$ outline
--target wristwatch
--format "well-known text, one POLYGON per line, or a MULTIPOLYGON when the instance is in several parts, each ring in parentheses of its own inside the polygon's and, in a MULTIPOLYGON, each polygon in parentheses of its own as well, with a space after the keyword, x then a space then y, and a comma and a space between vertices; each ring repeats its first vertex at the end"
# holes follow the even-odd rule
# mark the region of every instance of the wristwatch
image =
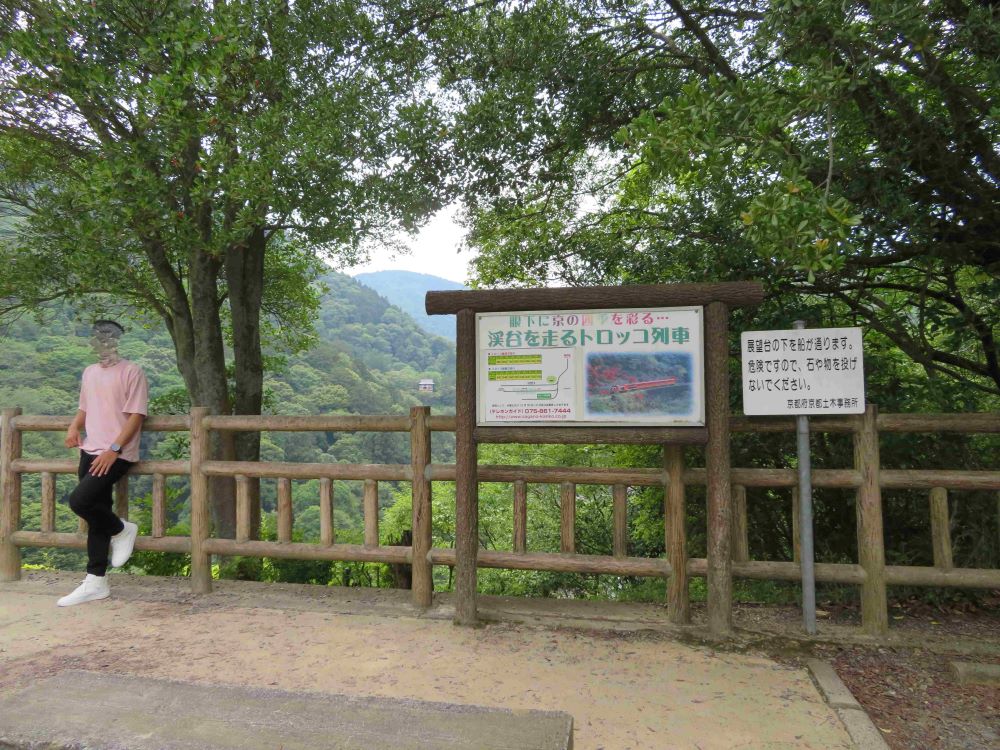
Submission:
POLYGON ((110 446, 110 450, 118 454, 120 454, 122 450, 122 446, 117 443, 112 443, 110 446))

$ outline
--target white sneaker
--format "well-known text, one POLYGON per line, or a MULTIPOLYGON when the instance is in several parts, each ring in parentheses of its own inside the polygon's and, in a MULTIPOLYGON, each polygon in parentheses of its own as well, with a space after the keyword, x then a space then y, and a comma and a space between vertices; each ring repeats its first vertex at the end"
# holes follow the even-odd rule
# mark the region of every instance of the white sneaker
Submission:
POLYGON ((110 588, 106 577, 88 574, 83 582, 71 593, 59 599, 57 605, 61 607, 74 605, 106 598, 110 595, 110 588))
POLYGON ((110 562, 111 566, 117 568, 123 566, 128 560, 132 553, 138 530, 138 526, 134 523, 127 521, 123 521, 124 527, 122 531, 111 537, 111 558, 110 562))

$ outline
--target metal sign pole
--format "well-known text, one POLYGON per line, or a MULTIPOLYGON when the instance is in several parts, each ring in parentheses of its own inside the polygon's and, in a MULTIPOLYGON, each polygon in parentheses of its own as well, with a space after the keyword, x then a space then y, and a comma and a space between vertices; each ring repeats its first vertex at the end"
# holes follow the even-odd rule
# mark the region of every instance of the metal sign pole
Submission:
MULTIPOLYGON (((810 441, 809 416, 798 416, 796 420, 799 492, 799 524, 802 594, 803 622, 806 633, 812 635, 816 633, 816 618, 814 549, 810 441)), ((805 328, 805 321, 799 320, 793 324, 794 329, 801 330, 805 328)))

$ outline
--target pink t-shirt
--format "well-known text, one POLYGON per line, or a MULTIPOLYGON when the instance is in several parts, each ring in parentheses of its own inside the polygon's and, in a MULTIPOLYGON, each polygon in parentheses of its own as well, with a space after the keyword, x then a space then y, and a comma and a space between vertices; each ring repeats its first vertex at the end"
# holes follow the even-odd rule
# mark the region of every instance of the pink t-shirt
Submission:
MULTIPOLYGON (((148 408, 148 384, 142 369, 134 363, 123 359, 113 366, 107 368, 98 364, 88 365, 83 374, 78 408, 86 413, 85 426, 85 437, 81 450, 96 455, 109 449, 111 444, 117 439, 129 415, 137 413, 146 415, 148 408)), ((132 439, 122 446, 121 458, 134 462, 139 460, 140 430, 132 439)))

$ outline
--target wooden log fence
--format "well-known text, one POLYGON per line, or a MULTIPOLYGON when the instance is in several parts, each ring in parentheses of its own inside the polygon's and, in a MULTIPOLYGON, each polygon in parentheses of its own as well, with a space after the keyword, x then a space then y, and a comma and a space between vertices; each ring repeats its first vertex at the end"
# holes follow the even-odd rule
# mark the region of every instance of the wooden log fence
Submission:
MULTIPOLYGON (((710 537, 708 558, 688 558, 684 488, 709 484, 706 469, 684 465, 684 443, 665 443, 661 468, 610 468, 477 465, 471 475, 459 476, 454 464, 431 464, 431 433, 455 431, 455 417, 431 415, 426 407, 415 407, 408 416, 237 417, 213 416, 198 407, 185 417, 153 417, 146 421, 148 431, 190 431, 190 460, 138 462, 129 473, 152 478, 152 529, 136 541, 138 550, 191 554, 191 586, 196 593, 211 591, 211 555, 241 555, 287 559, 373 562, 413 566, 412 602, 420 608, 432 605, 434 564, 460 568, 473 547, 467 569, 498 568, 590 574, 660 577, 667 580, 667 619, 680 624, 690 622, 689 577, 706 577, 709 583, 710 616, 722 632, 731 617, 732 578, 800 581, 799 562, 750 560, 746 517, 747 488, 796 488, 797 476, 793 469, 732 468, 726 482, 709 487, 710 512, 730 515, 726 538, 710 537), (362 431, 411 433, 410 464, 329 464, 217 461, 208 459, 211 431, 362 431), (664 487, 664 558, 629 556, 628 499, 630 488, 664 487), (577 490, 582 485, 609 487, 612 505, 612 555, 579 554, 576 550, 577 490), (512 486, 513 535, 510 551, 480 548, 475 489, 482 482, 506 483, 512 486), (559 485, 560 552, 528 551, 528 489, 530 484, 559 485), (413 546, 382 545, 379 538, 378 486, 383 482, 411 482, 413 546), (453 550, 432 546, 433 482, 457 482, 467 495, 459 509, 462 538, 453 550), (363 482, 364 536, 362 545, 337 543, 334 525, 334 479, 363 482), (208 477, 232 476, 236 483, 236 539, 212 538, 210 531, 208 477), (293 481, 319 479, 320 543, 294 542, 293 481), (251 481, 254 477, 277 479, 277 541, 251 540, 251 481), (191 477, 191 535, 167 536, 167 479, 179 476, 191 477)), ((1000 433, 1000 414, 880 415, 871 407, 860 417, 814 420, 811 429, 853 434, 855 452, 853 468, 813 470, 814 486, 855 490, 859 557, 857 563, 816 563, 816 581, 861 586, 862 628, 875 636, 887 632, 886 587, 895 585, 949 587, 1000 588, 1000 570, 954 568, 949 522, 949 490, 989 490, 997 492, 997 512, 1000 517, 1000 470, 882 470, 879 455, 879 432, 942 432, 1000 433), (887 489, 927 490, 933 567, 886 565, 881 492, 887 489)), ((22 458, 23 432, 66 430, 71 417, 25 416, 17 409, 4 409, 0 421, 0 581, 19 579, 21 547, 86 548, 85 524, 75 533, 56 532, 56 477, 76 474, 75 460, 22 458), (41 475, 41 518, 38 530, 21 529, 21 479, 24 474, 41 475)), ((794 432, 793 419, 759 419, 715 414, 710 417, 736 432, 794 432)), ((129 485, 126 478, 116 489, 115 502, 118 515, 128 516, 129 485)), ((704 450, 727 450, 710 442, 704 450)))

